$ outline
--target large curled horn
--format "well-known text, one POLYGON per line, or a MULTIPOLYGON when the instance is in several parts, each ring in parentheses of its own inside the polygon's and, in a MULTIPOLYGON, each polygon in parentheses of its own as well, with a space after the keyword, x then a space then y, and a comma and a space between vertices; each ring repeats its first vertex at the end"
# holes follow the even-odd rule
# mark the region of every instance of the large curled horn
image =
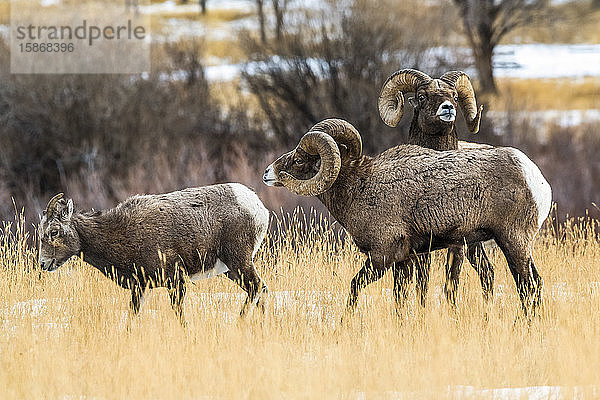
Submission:
POLYGON ((64 193, 59 193, 50 199, 46 208, 44 211, 44 215, 49 216, 54 212, 57 204, 59 200, 60 200, 64 197, 64 193))
POLYGON ((479 130, 480 121, 483 108, 483 104, 477 107, 474 91, 470 80, 467 74, 461 71, 450 71, 443 74, 440 78, 443 81, 455 87, 458 93, 459 99, 458 101, 467 123, 468 129, 473 133, 477 133, 479 130))
POLYGON ((331 136, 338 145, 343 145, 347 150, 348 156, 352 159, 358 159, 362 154, 362 141, 360 135, 354 126, 345 120, 332 118, 321 121, 314 125, 309 131, 315 131, 324 132, 331 136))
POLYGON ((423 82, 428 82, 432 80, 428 75, 420 71, 412 69, 404 69, 396 72, 387 79, 382 88, 378 101, 379 112, 382 119, 389 127, 396 127, 403 115, 403 105, 404 101, 403 92, 415 92, 418 85, 423 82))
POLYGON ((310 196, 316 196, 328 190, 333 184, 337 178, 341 167, 341 158, 338 146, 332 137, 324 132, 314 131, 310 131, 303 136, 296 149, 301 149, 309 154, 318 155, 321 159, 321 163, 319 171, 311 178, 303 180, 294 177, 284 171, 279 174, 279 179, 282 184, 291 191, 299 195, 310 196))

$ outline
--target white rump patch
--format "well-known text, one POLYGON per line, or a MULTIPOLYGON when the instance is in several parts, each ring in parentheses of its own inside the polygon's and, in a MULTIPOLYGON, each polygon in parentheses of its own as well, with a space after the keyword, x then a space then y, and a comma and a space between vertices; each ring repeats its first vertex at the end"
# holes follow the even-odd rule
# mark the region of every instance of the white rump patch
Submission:
POLYGON ((239 205, 248 211, 249 214, 254 218, 256 227, 258 231, 255 239, 253 251, 252 255, 253 257, 260 246, 266 234, 269 222, 269 212, 255 193, 244 185, 237 183, 230 183, 229 185, 233 192, 239 205))
POLYGON ((543 223, 548 216, 551 208, 552 196, 551 187, 542 174, 537 165, 532 162, 524 153, 516 149, 512 148, 513 154, 517 157, 524 176, 537 207, 538 215, 538 227, 541 227, 543 223))
POLYGON ((196 273, 197 274, 190 275, 190 280, 194 281, 211 278, 230 271, 226 264, 224 264, 218 257, 213 267, 213 268, 196 273))

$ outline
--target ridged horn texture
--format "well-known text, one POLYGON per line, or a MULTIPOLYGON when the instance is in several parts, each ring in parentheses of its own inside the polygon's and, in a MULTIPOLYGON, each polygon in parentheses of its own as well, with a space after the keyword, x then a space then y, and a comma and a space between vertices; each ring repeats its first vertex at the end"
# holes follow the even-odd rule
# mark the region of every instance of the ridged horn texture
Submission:
POLYGON ((384 84, 378 100, 378 105, 380 116, 384 122, 391 127, 396 127, 403 115, 403 107, 404 101, 403 92, 414 92, 419 84, 428 82, 432 80, 428 75, 420 71, 412 69, 404 69, 396 72, 389 77, 384 84))
POLYGON ((319 155, 321 162, 319 171, 311 178, 304 180, 296 178, 284 171, 281 172, 279 178, 281 183, 291 191, 299 195, 310 196, 316 196, 328 190, 333 184, 337 178, 341 167, 341 158, 338 146, 332 137, 324 132, 314 131, 310 131, 302 137, 297 147, 309 154, 315 155, 319 155))
POLYGON ((458 101, 466 120, 468 128, 472 133, 477 133, 479 130, 481 115, 483 108, 482 104, 478 109, 473 88, 468 75, 461 71, 450 71, 443 74, 440 78, 443 81, 455 87, 458 93, 459 99, 458 101))
POLYGON ((51 198, 44 212, 45 215, 49 217, 55 211, 58 201, 62 199, 64 197, 64 193, 60 193, 51 198))
POLYGON ((315 124, 309 131, 315 131, 324 132, 333 138, 336 143, 343 145, 346 147, 348 155, 351 159, 358 159, 362 154, 362 141, 360 135, 354 126, 345 120, 339 119, 326 119, 315 124))

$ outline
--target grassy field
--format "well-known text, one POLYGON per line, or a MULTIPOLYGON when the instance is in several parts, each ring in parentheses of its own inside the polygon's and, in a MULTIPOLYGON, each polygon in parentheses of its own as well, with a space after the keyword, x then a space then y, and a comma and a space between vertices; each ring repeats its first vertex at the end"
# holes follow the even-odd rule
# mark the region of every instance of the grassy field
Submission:
POLYGON ((148 295, 140 316, 135 320, 130 331, 125 330, 128 293, 76 259, 57 272, 40 274, 35 267, 35 250, 23 233, 23 223, 7 226, 0 236, 0 398, 112 399, 123 398, 279 399, 326 398, 356 399, 373 398, 491 398, 505 392, 511 398, 527 398, 547 389, 566 397, 594 398, 600 395, 600 246, 597 221, 572 221, 554 230, 548 222, 546 232, 537 239, 534 255, 545 282, 544 304, 541 316, 529 324, 521 318, 516 292, 501 253, 491 250, 496 269, 495 300, 487 309, 483 304, 478 280, 469 265, 463 269, 459 308, 454 312, 447 307, 442 295, 442 255, 436 255, 427 309, 420 309, 413 294, 401 317, 396 317, 390 291, 391 276, 368 288, 361 296, 357 313, 341 324, 349 282, 364 258, 350 242, 335 232, 327 218, 312 219, 299 214, 284 224, 291 230, 277 241, 270 236, 257 255, 257 267, 271 289, 266 315, 256 312, 244 319, 237 317, 243 297, 238 288, 222 277, 191 284, 185 304, 189 328, 182 328, 171 311, 166 290, 156 289, 148 295), (498 388, 527 388, 519 391, 498 388))

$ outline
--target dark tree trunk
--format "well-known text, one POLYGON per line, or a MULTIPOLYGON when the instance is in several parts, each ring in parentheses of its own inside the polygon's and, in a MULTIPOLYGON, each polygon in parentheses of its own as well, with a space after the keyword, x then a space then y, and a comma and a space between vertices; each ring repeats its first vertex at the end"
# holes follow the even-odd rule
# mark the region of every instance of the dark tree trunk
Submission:
POLYGON ((595 9, 600 9, 600 0, 592 0, 592 8, 595 9))
POLYGON ((206 13, 206 0, 199 0, 200 8, 201 8, 201 12, 204 16, 206 13))
POLYGON ((481 93, 486 94, 497 94, 497 88, 494 77, 493 64, 493 47, 487 43, 482 43, 478 48, 474 50, 475 65, 478 73, 481 93))
POLYGON ((518 27, 527 25, 537 17, 543 16, 544 10, 548 8, 549 0, 453 0, 459 8, 459 14, 462 20, 465 34, 472 50, 481 86, 481 92, 485 94, 496 94, 498 90, 494 80, 492 58, 494 48, 506 34, 518 27))
POLYGON ((283 24, 283 20, 285 8, 285 4, 281 5, 280 6, 279 0, 272 0, 276 21, 275 32, 277 42, 281 39, 282 35, 283 24))
POLYGON ((257 8, 257 12, 259 21, 260 31, 261 41, 264 45, 266 42, 266 32, 265 23, 264 4, 264 0, 256 0, 257 8))

